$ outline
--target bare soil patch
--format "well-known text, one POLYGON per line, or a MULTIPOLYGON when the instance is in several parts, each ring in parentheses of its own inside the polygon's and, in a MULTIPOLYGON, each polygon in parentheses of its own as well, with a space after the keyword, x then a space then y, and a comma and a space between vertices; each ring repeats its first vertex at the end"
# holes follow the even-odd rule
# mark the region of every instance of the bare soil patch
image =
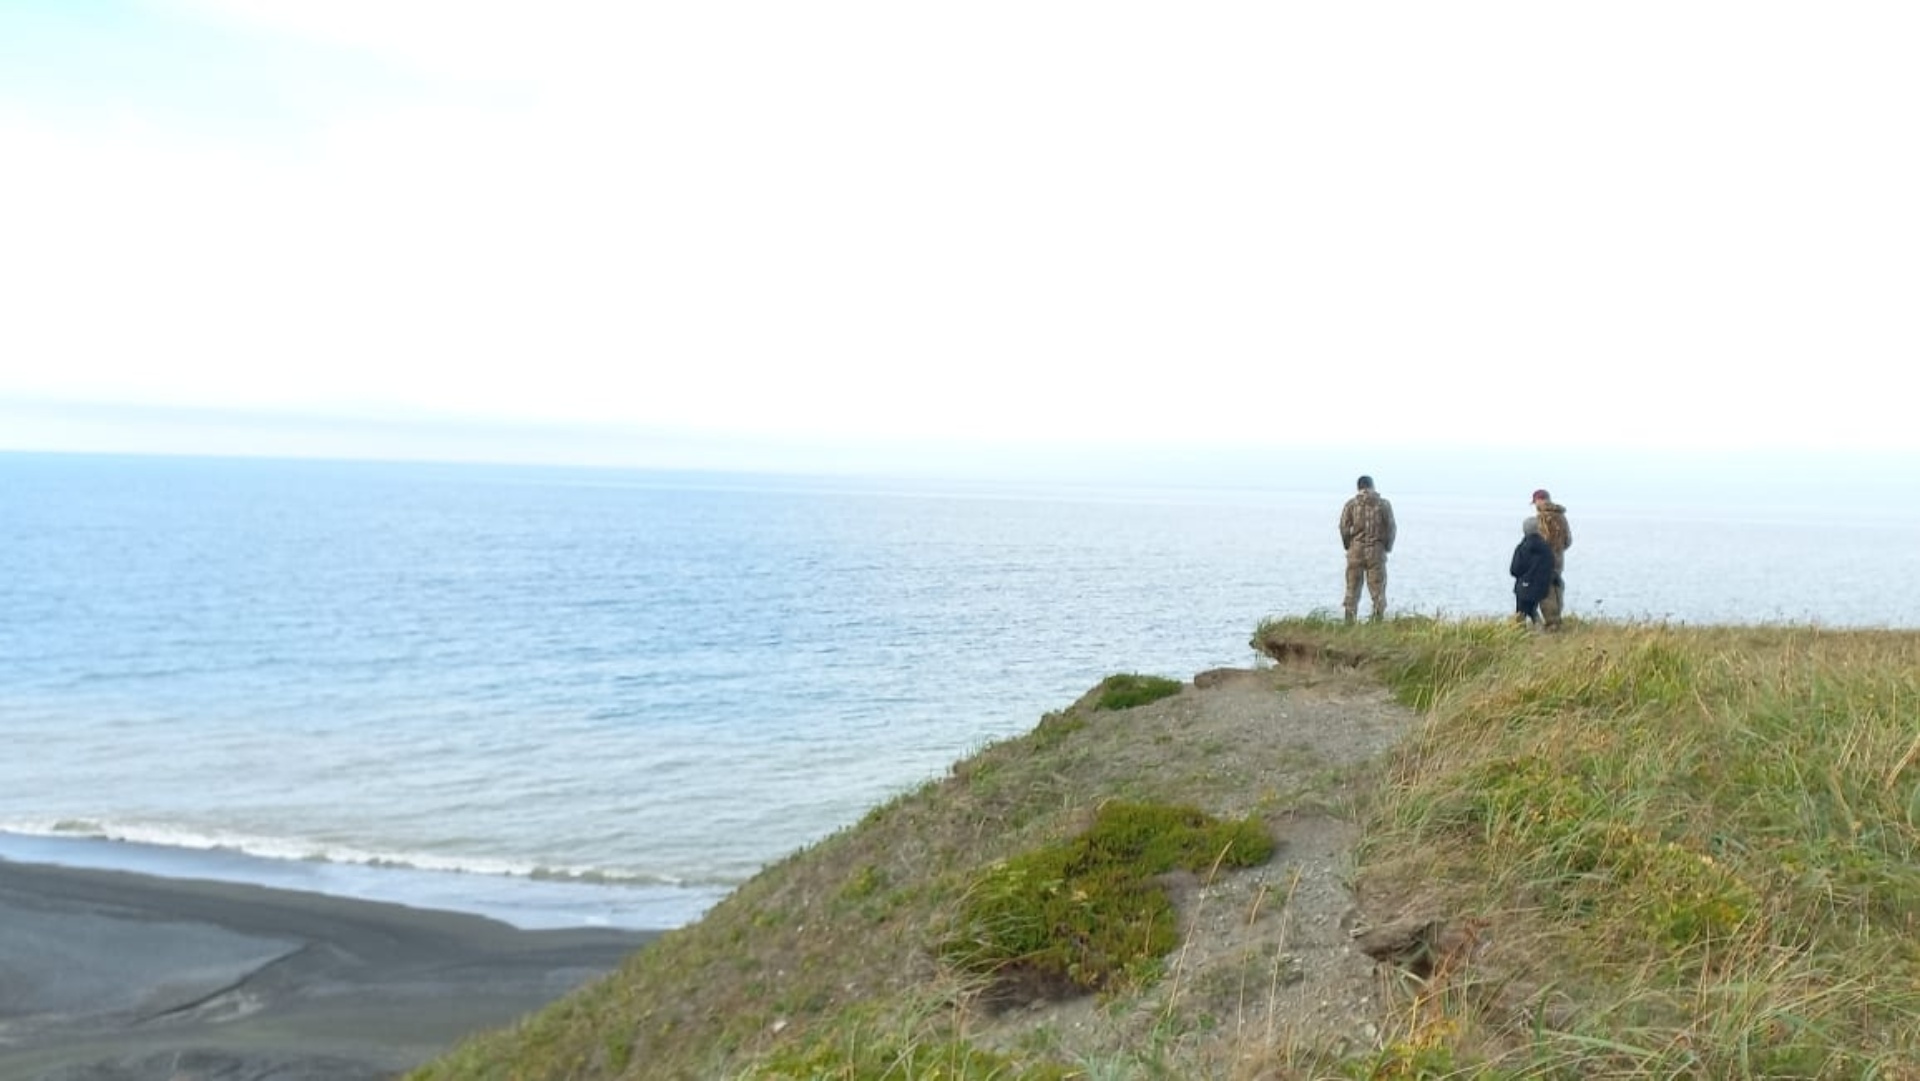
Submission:
POLYGON ((1064 1002, 1034 1002, 994 1017, 983 1036, 1006 1047, 1043 1039, 1094 1065, 1124 1050, 1163 1044, 1169 1056, 1222 1077, 1262 1077, 1280 1048, 1313 1048, 1337 1053, 1373 1046, 1380 1040, 1382 965, 1361 948, 1363 935, 1406 914, 1364 912, 1354 886, 1358 814, 1388 751, 1420 721, 1417 714, 1396 702, 1375 678, 1315 656, 1275 667, 1204 671, 1180 695, 1114 715, 1100 766, 1116 780, 1167 770, 1169 744, 1185 749, 1172 757, 1205 762, 1201 806, 1222 817, 1261 812, 1274 822, 1281 849, 1271 863, 1243 871, 1168 880, 1183 921, 1183 944, 1169 960, 1167 976, 1139 998, 1103 1002, 1091 996, 1064 1002))

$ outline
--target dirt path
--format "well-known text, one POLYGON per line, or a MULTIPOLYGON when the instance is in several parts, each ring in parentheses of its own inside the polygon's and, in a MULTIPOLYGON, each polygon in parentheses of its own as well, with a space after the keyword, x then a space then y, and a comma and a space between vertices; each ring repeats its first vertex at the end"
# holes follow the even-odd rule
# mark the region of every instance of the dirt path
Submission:
POLYGON ((1418 715, 1395 702, 1377 682, 1348 669, 1290 665, 1201 673, 1180 696, 1131 711, 1126 735, 1111 742, 1114 776, 1165 768, 1168 745, 1233 748, 1212 760, 1212 813, 1230 817, 1281 806, 1278 855, 1265 866, 1204 881, 1197 877, 1171 884, 1185 924, 1182 947, 1169 959, 1169 976, 1121 1012, 1092 998, 1033 1006, 995 1021, 995 1042, 1016 1040, 1036 1029, 1095 1064, 1125 1048, 1178 1045, 1169 1052, 1220 1077, 1257 1077, 1274 1047, 1305 1046, 1352 1050, 1373 1045, 1380 1036, 1377 963, 1356 946, 1355 936, 1364 923, 1352 890, 1357 805, 1375 782, 1382 755, 1418 723, 1418 715))

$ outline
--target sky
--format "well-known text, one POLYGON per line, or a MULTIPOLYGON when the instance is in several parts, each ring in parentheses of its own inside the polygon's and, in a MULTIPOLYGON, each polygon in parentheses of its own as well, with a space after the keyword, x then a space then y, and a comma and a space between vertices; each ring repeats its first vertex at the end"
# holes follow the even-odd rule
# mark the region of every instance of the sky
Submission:
POLYGON ((1753 464, 1850 455, 1920 472, 1920 435, 1903 388, 1920 350, 1920 8, 1904 3, 1508 3, 766 2, 501 4, 428 0, 0 0, 0 449, 411 457, 737 468, 1066 460, 1266 462, 1337 450, 1330 460, 1410 467, 1456 452, 1539 461, 1753 464))

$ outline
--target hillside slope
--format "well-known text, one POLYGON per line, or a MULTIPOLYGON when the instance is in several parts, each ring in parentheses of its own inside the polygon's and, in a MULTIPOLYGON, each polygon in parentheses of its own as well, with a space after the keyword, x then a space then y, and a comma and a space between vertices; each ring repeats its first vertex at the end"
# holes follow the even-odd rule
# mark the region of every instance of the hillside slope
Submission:
POLYGON ((1118 1062, 1135 1053, 1201 1062, 1274 1040, 1348 1047, 1371 1042, 1379 1030, 1372 963, 1349 940, 1357 917, 1349 888, 1356 810, 1374 764, 1416 721, 1376 680, 1346 666, 1296 665, 1205 673, 1173 697, 1119 711, 1097 709, 1095 694, 1043 720, 1033 734, 992 746, 955 766, 950 776, 872 812, 865 821, 764 871, 695 926, 669 934, 634 959, 620 976, 570 999, 519 1029, 478 1041, 418 1077, 725 1077, 773 1046, 857 1013, 876 1041, 922 1039, 915 1027, 929 1019, 982 1047, 1034 1051, 1069 1062, 1118 1062), (1096 805, 1115 798, 1189 804, 1222 817, 1261 815, 1281 844, 1270 864, 1204 881, 1193 875, 1169 882, 1182 919, 1181 949, 1163 981, 1136 996, 1029 1001, 992 1011, 976 1009, 963 985, 933 960, 929 946, 943 935, 971 872, 1031 845, 1081 829, 1096 805))
POLYGON ((1200 674, 1169 697, 1114 709, 1115 681, 759 875, 698 922, 639 952, 619 972, 514 1027, 467 1043, 417 1078, 1226 1078, 1259 1081, 1323 1077, 1920 1077, 1920 634, 1816 629, 1574 625, 1565 635, 1536 636, 1499 621, 1401 620, 1356 628, 1315 618, 1264 623, 1254 637, 1272 666, 1200 674), (1117 812, 1162 804, 1246 822, 1276 842, 1271 859, 1233 870, 1231 844, 1212 860, 1126 882, 1128 856, 1090 871, 1117 812), (1142 943, 1163 941, 1105 906, 1109 885, 1150 912, 1170 899, 1172 935, 1141 956, 1112 956, 1114 928, 1142 943), (998 968, 971 966, 973 946, 1000 938, 1026 944, 998 968), (1065 959, 1051 978, 1032 978, 1037 958, 1065 959))

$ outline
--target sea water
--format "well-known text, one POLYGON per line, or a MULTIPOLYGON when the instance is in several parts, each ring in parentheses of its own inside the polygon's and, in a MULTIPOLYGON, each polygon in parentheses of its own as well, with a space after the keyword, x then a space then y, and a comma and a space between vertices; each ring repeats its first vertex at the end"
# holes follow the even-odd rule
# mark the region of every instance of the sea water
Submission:
MULTIPOLYGON (((1076 486, 413 464, 0 454, 0 857, 262 883, 489 914, 523 926, 673 927, 690 921, 767 863, 826 836, 989 742, 1022 732, 1114 671, 1187 677, 1206 668, 1257 663, 1247 641, 1262 616, 1338 609, 1342 567, 1334 521, 1347 491, 1076 486)), ((1920 519, 1895 513, 1863 530, 1817 510, 1754 506, 1655 508, 1568 499, 1576 539, 1567 570, 1573 614, 1681 621, 1920 626, 1920 519)), ((1462 616, 1510 611, 1507 564, 1525 502, 1389 491, 1402 524, 1388 591, 1396 610, 1462 616)))

